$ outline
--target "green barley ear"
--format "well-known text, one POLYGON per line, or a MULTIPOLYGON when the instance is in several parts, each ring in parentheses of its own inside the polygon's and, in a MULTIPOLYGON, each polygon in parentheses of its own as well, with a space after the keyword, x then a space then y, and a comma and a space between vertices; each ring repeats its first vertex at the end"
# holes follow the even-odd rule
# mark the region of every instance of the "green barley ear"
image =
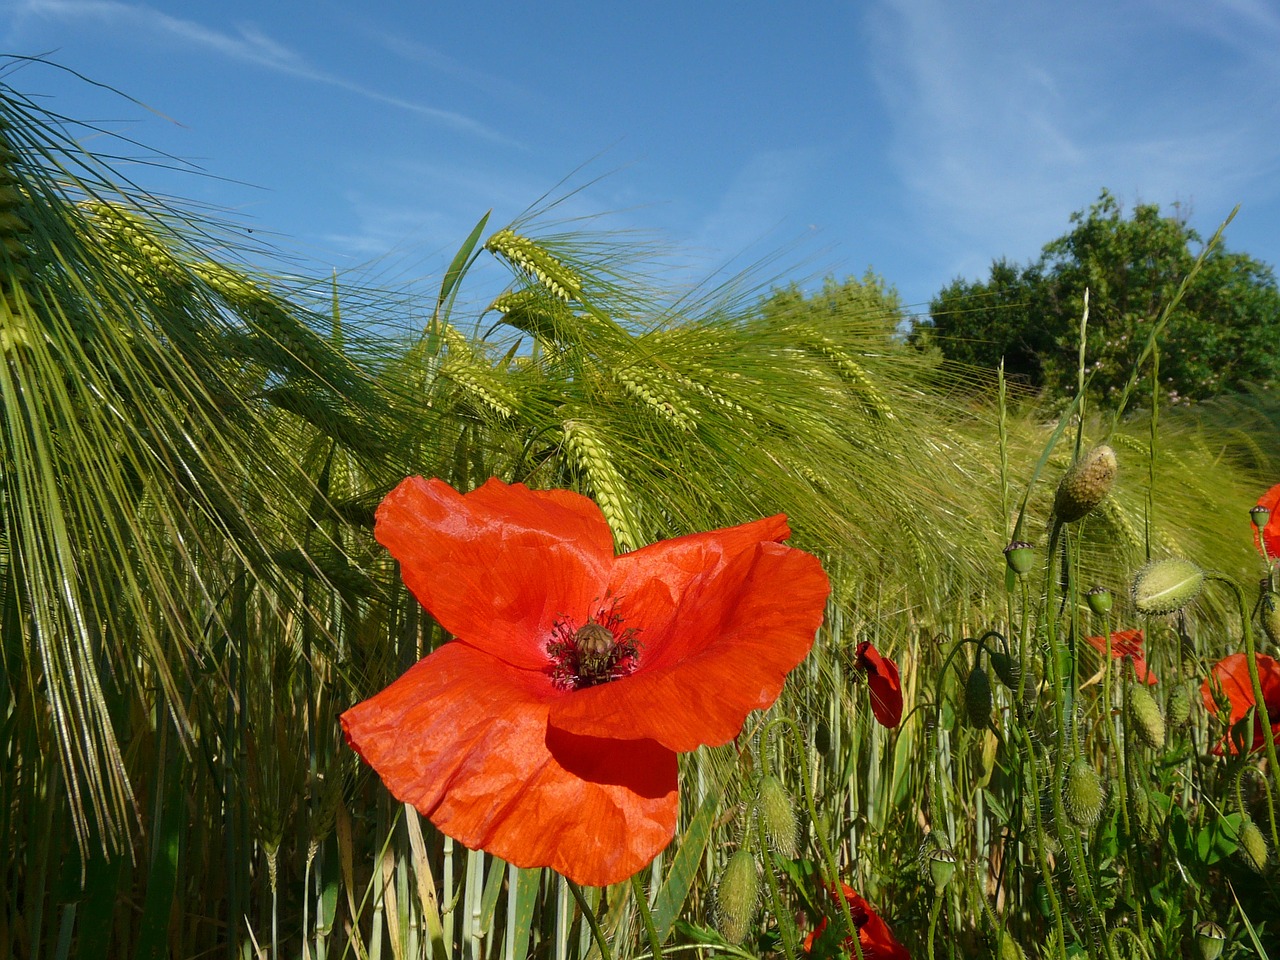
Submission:
POLYGON ((1117 472, 1117 463, 1114 450, 1108 445, 1104 444, 1096 447, 1073 464, 1064 475, 1056 492, 1053 513, 1061 522, 1070 523, 1082 519, 1106 497, 1114 484, 1117 472))
POLYGON ((1135 608, 1144 615, 1160 615, 1171 614, 1181 609, 1197 598, 1204 584, 1204 573, 1198 566, 1188 560, 1177 558, 1149 562, 1136 573, 1132 585, 1132 597, 1135 608))
POLYGON ((1091 827, 1099 820, 1105 799, 1105 791, 1100 777, 1092 765, 1082 758, 1076 758, 1068 767, 1063 788, 1063 800, 1068 819, 1077 826, 1083 828, 1091 827))
POLYGON ((1192 706, 1192 693, 1190 685, 1186 683, 1182 683, 1173 687, 1169 695, 1166 710, 1166 718, 1168 723, 1175 727, 1179 727, 1187 723, 1190 717, 1192 706))
POLYGON ((964 695, 966 715, 970 723, 977 727, 986 727, 990 722, 993 703, 991 686, 989 677, 980 664, 975 664, 967 678, 964 695))
POLYGON ((1145 686, 1131 684, 1128 695, 1131 722, 1139 740, 1155 750, 1163 747, 1165 739, 1165 719, 1157 703, 1145 686))
POLYGON ((770 774, 761 780, 758 795, 758 811, 767 839, 777 853, 787 859, 794 859, 798 854, 797 837, 797 821, 792 799, 786 787, 778 777, 770 774))
POLYGON ((1198 923, 1195 929, 1196 943, 1202 960, 1218 960, 1224 950, 1226 935, 1222 928, 1214 922, 1206 920, 1198 923))
POLYGON ((1240 849, 1242 857, 1247 865, 1254 871, 1259 874, 1265 873, 1269 858, 1269 850, 1265 839, 1261 831, 1251 819, 1246 818, 1242 822, 1240 832, 1240 849))
POLYGON ((755 858, 745 846, 739 848, 730 858, 720 878, 716 892, 716 927, 729 943, 739 944, 746 938, 757 908, 759 892, 758 870, 755 858))
POLYGON ((502 229, 491 236, 485 245, 485 249, 501 257, 539 283, 554 296, 566 302, 581 299, 582 281, 577 273, 562 263, 543 247, 530 238, 519 235, 508 229, 502 229))

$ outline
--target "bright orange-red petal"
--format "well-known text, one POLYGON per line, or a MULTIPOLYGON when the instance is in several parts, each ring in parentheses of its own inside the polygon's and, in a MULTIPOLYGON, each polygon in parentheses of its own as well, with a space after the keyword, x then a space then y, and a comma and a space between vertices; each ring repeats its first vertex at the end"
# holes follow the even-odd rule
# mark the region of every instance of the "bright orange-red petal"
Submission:
POLYGON ((869 641, 863 641, 858 645, 856 653, 856 667, 864 672, 868 683, 873 714, 884 727, 895 728, 900 724, 903 706, 899 668, 893 660, 883 657, 869 641))
MULTIPOLYGON (((1263 493, 1256 505, 1266 507, 1272 514, 1262 530, 1262 538, 1265 542, 1268 556, 1273 560, 1280 559, 1280 483, 1263 493)), ((1255 545, 1260 547, 1258 533, 1255 528, 1254 533, 1255 545)))
POLYGON ((558 695, 543 674, 515 669, 461 643, 451 641, 424 659, 386 689, 344 713, 341 721, 349 743, 376 770, 396 799, 413 804, 443 832, 473 849, 484 849, 519 867, 548 866, 580 884, 597 886, 620 882, 650 862, 673 838, 678 806, 676 755, 651 740, 599 741, 547 729, 547 699, 558 695))
MULTIPOLYGON (((1141 628, 1120 631, 1116 631, 1111 634, 1111 656, 1115 659, 1128 657, 1132 661, 1136 677, 1139 681, 1152 686, 1159 681, 1144 659, 1144 634, 1141 628)), ((1107 651, 1107 642, 1104 636, 1088 636, 1085 641, 1105 658, 1107 651)))
POLYGON ((604 592, 613 556, 612 534, 598 507, 590 499, 564 490, 538 491, 493 480, 463 496, 441 481, 412 477, 399 484, 378 507, 375 537, 400 561, 403 578, 416 597, 447 631, 471 645, 520 668, 537 669, 547 666, 546 646, 553 623, 561 614, 583 622, 604 592))
MULTIPOLYGON (((1202 699, 1210 713, 1217 713, 1213 694, 1215 682, 1230 702, 1229 725, 1233 727, 1246 717, 1250 709, 1256 704, 1246 654, 1237 652, 1221 660, 1212 667, 1212 676, 1202 683, 1202 699)), ((1280 743, 1280 664, 1269 656, 1258 654, 1256 658, 1260 682, 1276 742, 1280 743)), ((1259 749, 1263 743, 1263 733, 1260 718, 1255 715, 1253 737, 1254 749, 1259 749)), ((1221 753, 1224 745, 1229 745, 1234 753, 1234 746, 1229 735, 1213 752, 1221 753)))
MULTIPOLYGON (((689 751, 700 745, 721 745, 738 734, 748 712, 769 707, 779 695, 787 674, 809 653, 823 616, 830 585, 818 560, 810 554, 769 541, 728 540, 732 549, 703 553, 704 572, 682 565, 700 549, 655 550, 635 561, 623 581, 630 592, 618 591, 620 609, 628 626, 639 628, 639 668, 630 677, 577 691, 551 704, 550 722, 554 726, 580 735, 619 738, 652 738, 674 751, 689 751), (669 615, 655 614, 655 593, 671 590, 669 615), (672 556, 681 561, 669 577, 672 556)), ((705 534, 703 544, 713 543, 714 534, 705 534)))

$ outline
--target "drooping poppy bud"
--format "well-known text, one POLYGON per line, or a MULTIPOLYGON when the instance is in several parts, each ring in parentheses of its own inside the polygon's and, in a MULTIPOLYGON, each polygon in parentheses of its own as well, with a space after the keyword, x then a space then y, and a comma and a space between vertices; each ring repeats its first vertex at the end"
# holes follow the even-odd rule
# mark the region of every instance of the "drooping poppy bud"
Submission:
POLYGON ((968 676, 965 687, 964 700, 967 720, 975 727, 984 728, 989 724, 993 705, 992 691, 989 677, 980 664, 975 664, 968 676))
POLYGON ((1117 472, 1117 463, 1114 450, 1108 445, 1101 444, 1072 464, 1060 481, 1055 498, 1053 513, 1063 524, 1079 521, 1101 503, 1113 486, 1117 472))
POLYGON ((1083 828, 1092 827, 1100 817, 1105 798, 1105 792, 1101 779, 1092 765, 1082 758, 1076 758, 1068 767, 1063 788, 1063 801, 1068 819, 1077 826, 1083 828))
POLYGON ((1251 819, 1245 818, 1241 825, 1240 834, 1240 846, 1241 854, 1245 862, 1254 872, 1261 874, 1265 872, 1269 857, 1269 850, 1265 839, 1261 831, 1251 819))
POLYGON ((1173 687, 1169 695, 1166 710, 1166 719, 1169 724, 1179 728, 1189 720, 1192 704, 1192 694, 1191 687, 1184 682, 1173 687))
POLYGON ((746 938, 757 909, 759 890, 758 868, 755 858, 746 847, 740 847, 730 858, 720 878, 716 892, 716 928, 730 943, 739 944, 746 938))
POLYGON ((1128 692, 1130 715, 1133 726, 1139 740, 1155 750, 1163 747, 1165 738, 1165 719, 1158 704, 1145 687, 1130 683, 1128 692))
POLYGON ((791 795, 780 779, 772 774, 761 779, 757 798, 759 815, 767 838, 773 849, 786 859, 793 859, 797 854, 797 822, 791 795))
POLYGON ((1149 562, 1136 573, 1132 586, 1132 596, 1135 608, 1141 613, 1147 615, 1159 615, 1172 614, 1192 602, 1199 595, 1204 583, 1204 572, 1195 564, 1180 557, 1149 562))

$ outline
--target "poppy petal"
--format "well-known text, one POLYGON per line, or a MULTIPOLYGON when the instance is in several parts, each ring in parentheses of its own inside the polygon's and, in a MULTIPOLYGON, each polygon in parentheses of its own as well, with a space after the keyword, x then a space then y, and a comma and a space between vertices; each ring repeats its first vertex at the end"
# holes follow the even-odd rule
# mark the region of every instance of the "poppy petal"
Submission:
POLYGON ((871 705, 874 717, 885 727, 894 728, 900 725, 903 706, 899 668, 893 660, 883 657, 869 641, 863 641, 857 646, 856 665, 865 672, 871 697, 871 705))
POLYGON ((563 490, 537 491, 493 479, 464 496, 440 480, 411 477, 397 486, 378 508, 375 536, 401 564, 403 579, 417 598, 445 630, 469 644, 519 668, 542 669, 548 665, 546 646, 556 619, 562 615, 585 621, 593 602, 603 597, 613 556, 612 534, 599 508, 588 498, 563 490))
POLYGON ((700 745, 721 745, 738 734, 748 712, 770 706, 780 693, 787 674, 808 654, 821 623, 830 586, 818 560, 807 553, 769 541, 757 542, 749 549, 723 554, 701 575, 674 574, 669 582, 680 588, 670 596, 671 616, 658 618, 657 628, 649 618, 653 595, 646 585, 662 582, 663 570, 655 558, 672 556, 656 551, 645 581, 634 571, 627 582, 642 589, 619 597, 628 624, 639 625, 639 669, 632 675, 610 683, 579 690, 551 704, 551 725, 579 735, 621 738, 651 738, 675 751, 689 751, 700 745))
MULTIPOLYGON (((1237 653, 1224 658, 1213 666, 1211 676, 1204 681, 1201 688, 1202 698, 1209 712, 1216 713, 1217 707, 1214 698, 1215 684, 1230 703, 1230 712, 1227 722, 1231 728, 1244 719, 1256 704, 1246 653, 1237 653)), ((1280 664, 1267 655, 1255 654, 1263 694, 1276 742, 1280 744, 1280 664)), ((1255 714, 1252 741, 1258 750, 1264 745, 1261 718, 1255 714)), ((1235 745, 1229 734, 1213 751, 1220 754, 1226 746, 1235 752, 1235 745)))
POLYGON ((348 741, 378 773, 396 799, 413 804, 443 832, 473 849, 484 849, 519 867, 548 866, 582 885, 601 886, 622 881, 650 862, 672 840, 678 812, 676 755, 651 740, 599 741, 547 728, 547 700, 559 695, 543 674, 516 669, 462 643, 450 642, 419 662, 385 690, 345 712, 340 719, 348 741))

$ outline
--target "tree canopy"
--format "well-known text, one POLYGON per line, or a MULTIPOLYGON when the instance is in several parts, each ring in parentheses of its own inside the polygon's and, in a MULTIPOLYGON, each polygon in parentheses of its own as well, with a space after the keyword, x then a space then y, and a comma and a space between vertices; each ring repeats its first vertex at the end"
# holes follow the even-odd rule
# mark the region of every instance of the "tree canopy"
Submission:
MULTIPOLYGON (((1004 358, 1006 374, 1053 395, 1068 394, 1076 389, 1079 330, 1086 288, 1090 295, 1086 361, 1094 395, 1105 400, 1121 391, 1148 338, 1150 330, 1203 249, 1204 241, 1182 216, 1162 213, 1158 205, 1138 203, 1127 218, 1119 200, 1106 189, 1089 209, 1071 214, 1069 232, 1045 245, 1038 259, 1022 267, 1003 258, 994 261, 987 281, 954 280, 931 301, 929 319, 912 330, 912 341, 937 346, 948 359, 993 368, 1004 358)), ((1194 401, 1237 390, 1247 384, 1270 384, 1280 376, 1280 294, 1272 267, 1250 256, 1217 246, 1210 253, 1171 317, 1160 346, 1159 377, 1165 393, 1175 401, 1194 401)))

